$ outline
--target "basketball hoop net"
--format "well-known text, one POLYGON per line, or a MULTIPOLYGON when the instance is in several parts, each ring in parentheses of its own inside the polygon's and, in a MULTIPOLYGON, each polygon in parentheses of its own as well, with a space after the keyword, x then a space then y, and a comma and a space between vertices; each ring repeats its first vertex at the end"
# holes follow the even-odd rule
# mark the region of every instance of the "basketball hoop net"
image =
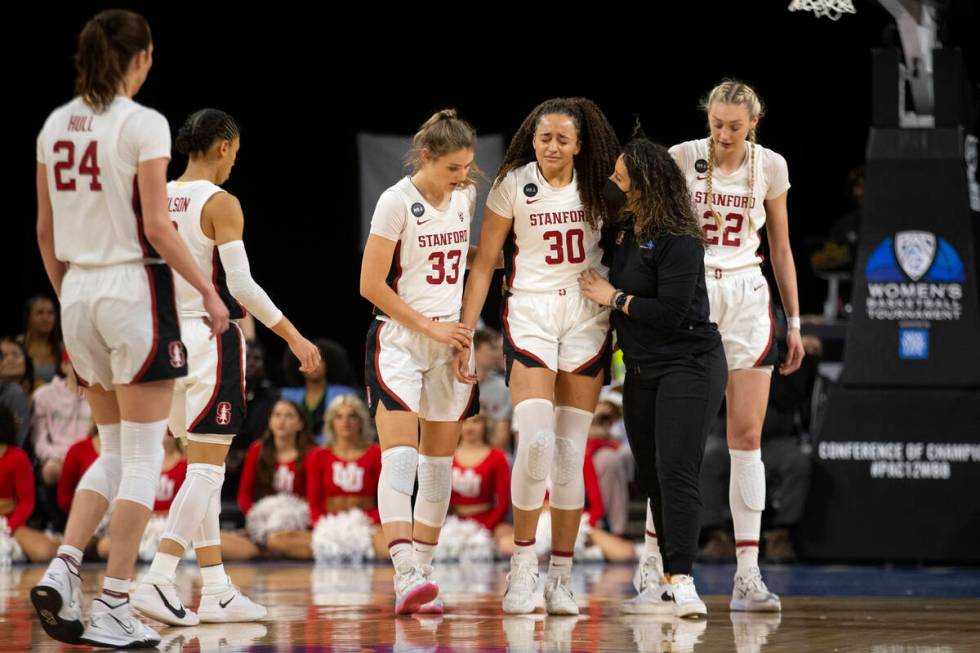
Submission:
POLYGON ((852 0, 793 0, 789 6, 789 11, 797 11, 799 10, 813 12, 816 17, 827 17, 835 21, 839 19, 844 13, 855 14, 856 10, 853 4, 852 0))

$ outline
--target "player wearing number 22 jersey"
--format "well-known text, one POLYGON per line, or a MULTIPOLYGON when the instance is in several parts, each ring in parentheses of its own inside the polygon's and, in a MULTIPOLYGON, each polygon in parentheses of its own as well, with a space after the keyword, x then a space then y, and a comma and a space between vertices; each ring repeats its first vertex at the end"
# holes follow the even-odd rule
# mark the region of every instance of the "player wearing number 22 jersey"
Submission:
POLYGON ((754 143, 746 146, 756 149, 755 156, 746 156, 741 166, 729 175, 717 169, 712 170, 711 203, 709 208, 707 181, 708 138, 676 144, 670 151, 686 178, 697 214, 701 217, 708 245, 705 257, 705 269, 711 314, 710 319, 717 324, 721 333, 730 370, 769 366, 776 362, 769 288, 761 272, 760 231, 766 220, 765 201, 779 197, 790 188, 786 161, 780 154, 754 143), (711 215, 711 207, 722 217, 720 223, 711 215))

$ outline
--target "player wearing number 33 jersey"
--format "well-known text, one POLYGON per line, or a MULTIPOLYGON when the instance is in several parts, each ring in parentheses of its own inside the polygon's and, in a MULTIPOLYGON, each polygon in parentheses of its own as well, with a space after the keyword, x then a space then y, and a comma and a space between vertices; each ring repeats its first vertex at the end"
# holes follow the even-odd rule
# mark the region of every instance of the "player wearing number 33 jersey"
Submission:
MULTIPOLYGON (((432 206, 407 176, 381 194, 372 219, 370 233, 396 243, 387 283, 406 304, 429 319, 440 322, 459 321, 472 218, 476 197, 476 186, 470 185, 453 190, 448 205, 440 210, 432 206)), ((379 400, 390 410, 410 410, 431 421, 455 421, 464 419, 470 411, 478 409, 471 387, 456 382, 448 365, 454 353, 451 347, 434 341, 397 322, 376 308, 376 319, 369 329, 366 349, 368 358, 366 367, 370 409, 374 416, 379 400)))

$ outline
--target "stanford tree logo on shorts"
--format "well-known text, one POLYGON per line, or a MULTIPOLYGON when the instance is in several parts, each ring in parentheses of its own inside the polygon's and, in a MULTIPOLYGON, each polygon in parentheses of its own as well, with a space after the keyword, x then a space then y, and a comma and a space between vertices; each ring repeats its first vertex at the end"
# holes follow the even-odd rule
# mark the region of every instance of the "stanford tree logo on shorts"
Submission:
POLYGON ((231 421, 231 404, 227 401, 223 401, 219 403, 218 402, 215 422, 220 425, 228 425, 231 421))
POLYGON ((168 350, 171 367, 178 368, 184 367, 186 362, 186 355, 184 346, 181 341, 174 341, 169 343, 168 350))

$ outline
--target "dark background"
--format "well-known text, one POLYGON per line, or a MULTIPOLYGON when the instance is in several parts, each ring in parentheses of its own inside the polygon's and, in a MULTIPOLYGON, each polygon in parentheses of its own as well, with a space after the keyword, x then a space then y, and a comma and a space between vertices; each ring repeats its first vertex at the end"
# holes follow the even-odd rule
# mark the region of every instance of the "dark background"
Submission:
MULTIPOLYGON (((554 95, 585 95, 598 102, 624 140, 639 113, 648 135, 668 145, 706 135, 705 118, 696 107, 700 98, 721 78, 732 75, 754 85, 767 107, 758 140, 787 158, 792 185, 789 207, 803 313, 820 312, 826 285, 811 274, 806 243, 828 232, 831 223, 849 208, 845 187, 846 171, 863 161, 870 116, 870 49, 894 39, 891 17, 875 2, 857 0, 858 13, 835 21, 787 11, 788 0, 756 2, 656 2, 657 13, 645 14, 623 3, 581 6, 415 5, 415 14, 381 5, 319 9, 281 3, 256 6, 155 3, 126 5, 149 18, 155 44, 154 67, 136 100, 166 114, 174 134, 189 112, 209 105, 231 112, 243 126, 242 149, 227 188, 243 202, 253 275, 306 335, 332 337, 346 346, 359 369, 370 308, 358 295, 360 248, 356 133, 361 132, 409 134, 436 109, 452 105, 482 133, 511 135, 534 104, 554 95)), ((4 52, 7 99, 6 138, 12 164, 0 257, 4 294, 0 333, 19 333, 24 300, 37 292, 51 293, 37 250, 34 229, 35 204, 33 160, 36 136, 50 110, 72 98, 75 38, 87 19, 105 5, 36 3, 7 24, 4 52)), ((979 24, 977 2, 952 2, 945 43, 966 45, 979 24)), ((270 350, 270 371, 277 376, 280 341, 259 325, 260 336, 270 350)), ((169 174, 178 176, 186 162, 176 153, 169 174)), ((967 52, 968 64, 977 80, 976 52, 967 52)), ((488 301, 487 319, 496 321, 488 301)))

